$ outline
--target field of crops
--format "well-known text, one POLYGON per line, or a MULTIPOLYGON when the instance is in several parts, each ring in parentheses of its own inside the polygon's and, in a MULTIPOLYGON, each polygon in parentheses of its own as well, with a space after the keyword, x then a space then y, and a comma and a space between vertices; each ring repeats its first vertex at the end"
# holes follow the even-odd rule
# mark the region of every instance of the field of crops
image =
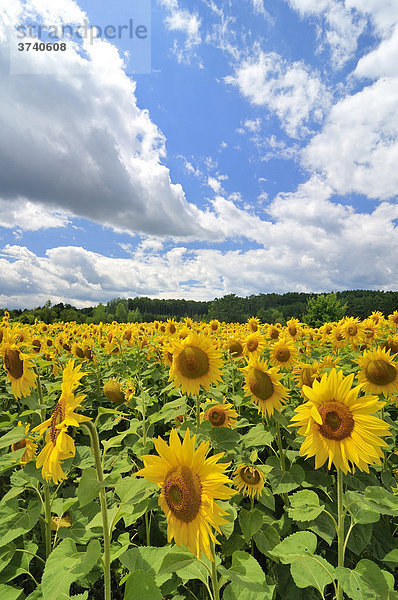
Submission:
POLYGON ((7 312, 0 326, 0 353, 3 363, 0 378, 0 600, 120 600, 317 600, 392 600, 398 598, 394 576, 398 558, 398 455, 396 451, 398 395, 398 311, 387 317, 376 311, 366 321, 350 318, 312 329, 292 318, 286 326, 263 324, 253 317, 245 325, 195 321, 112 324, 40 323, 30 326, 9 322, 7 312))

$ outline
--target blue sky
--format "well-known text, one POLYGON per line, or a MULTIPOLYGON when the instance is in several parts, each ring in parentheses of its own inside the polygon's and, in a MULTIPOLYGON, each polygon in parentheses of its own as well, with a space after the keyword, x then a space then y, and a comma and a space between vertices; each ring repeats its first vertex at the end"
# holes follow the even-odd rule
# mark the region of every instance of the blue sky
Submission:
POLYGON ((22 307, 62 301, 85 307, 117 296, 210 299, 232 292, 243 296, 263 292, 312 291, 317 292, 358 288, 397 290, 398 148, 398 14, 395 0, 162 0, 134 1, 11 0, 1 11, 0 30, 0 307, 22 307), (96 38, 92 43, 67 38, 65 52, 18 51, 15 29, 32 23, 58 27, 88 23, 102 28, 127 24, 130 18, 148 27, 148 40, 96 38))

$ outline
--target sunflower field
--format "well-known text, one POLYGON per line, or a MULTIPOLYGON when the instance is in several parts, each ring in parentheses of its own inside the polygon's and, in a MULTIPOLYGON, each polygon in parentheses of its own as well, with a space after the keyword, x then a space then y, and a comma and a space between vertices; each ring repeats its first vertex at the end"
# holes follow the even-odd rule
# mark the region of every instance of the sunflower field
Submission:
POLYGON ((254 317, 244 324, 184 321, 113 324, 39 323, 29 326, 11 322, 6 312, 0 325, 0 403, 0 600, 343 600, 398 600, 396 569, 398 558, 398 453, 396 449, 398 401, 398 311, 386 317, 377 310, 364 321, 351 317, 313 329, 293 318, 286 325, 262 324, 254 317))

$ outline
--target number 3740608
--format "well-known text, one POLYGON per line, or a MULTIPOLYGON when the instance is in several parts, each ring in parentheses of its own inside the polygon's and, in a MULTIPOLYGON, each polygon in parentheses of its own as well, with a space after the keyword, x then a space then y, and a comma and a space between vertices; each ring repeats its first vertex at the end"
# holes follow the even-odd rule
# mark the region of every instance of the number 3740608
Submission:
POLYGON ((18 50, 21 51, 66 51, 66 42, 43 43, 45 42, 25 42, 18 44, 18 50))

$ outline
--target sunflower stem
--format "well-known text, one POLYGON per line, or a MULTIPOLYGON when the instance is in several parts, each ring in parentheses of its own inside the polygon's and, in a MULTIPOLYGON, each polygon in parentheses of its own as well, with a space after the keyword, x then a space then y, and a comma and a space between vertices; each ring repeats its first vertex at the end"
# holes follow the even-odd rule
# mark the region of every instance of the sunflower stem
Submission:
MULTIPOLYGON (((277 433, 277 442, 279 453, 280 464, 282 472, 285 473, 286 471, 285 456, 282 445, 282 440, 281 436, 279 420, 275 418, 277 433)), ((285 506, 288 507, 290 503, 289 502, 288 494, 283 492, 282 496, 285 506)))
POLYGON ((214 600, 220 600, 219 589, 219 585, 217 573, 216 563, 215 546, 213 540, 210 539, 210 546, 212 555, 212 559, 211 563, 212 567, 212 573, 211 577, 212 581, 213 593, 214 600))
MULTIPOLYGON (((34 370, 37 376, 36 379, 36 386, 40 402, 40 404, 42 407, 44 403, 43 399, 43 395, 40 377, 38 368, 34 366, 34 370)), ((45 408, 41 408, 40 410, 42 423, 46 420, 46 413, 45 408)))
MULTIPOLYGON (((101 508, 103 528, 104 548, 103 560, 104 572, 104 600, 111 600, 111 585, 110 562, 110 534, 105 487, 102 485, 99 491, 99 496, 101 508)), ((82 423, 82 428, 87 429, 90 437, 91 447, 95 461, 98 482, 103 483, 104 479, 98 433, 96 427, 90 420, 85 423, 82 423)))
POLYGON ((200 425, 200 397, 198 393, 196 396, 196 425, 198 429, 200 425))
POLYGON ((145 520, 146 538, 146 545, 149 546, 150 546, 150 520, 149 515, 147 510, 145 513, 145 520))
MULTIPOLYGON (((343 501, 343 472, 339 467, 337 470, 337 486, 338 520, 338 529, 337 533, 338 545, 338 567, 344 567, 344 523, 345 519, 343 501)), ((339 582, 338 581, 337 586, 336 600, 342 600, 343 596, 343 591, 339 582)))
POLYGON ((51 552, 51 507, 49 487, 48 483, 44 483, 44 497, 45 519, 45 539, 46 555, 46 559, 48 558, 51 552))

